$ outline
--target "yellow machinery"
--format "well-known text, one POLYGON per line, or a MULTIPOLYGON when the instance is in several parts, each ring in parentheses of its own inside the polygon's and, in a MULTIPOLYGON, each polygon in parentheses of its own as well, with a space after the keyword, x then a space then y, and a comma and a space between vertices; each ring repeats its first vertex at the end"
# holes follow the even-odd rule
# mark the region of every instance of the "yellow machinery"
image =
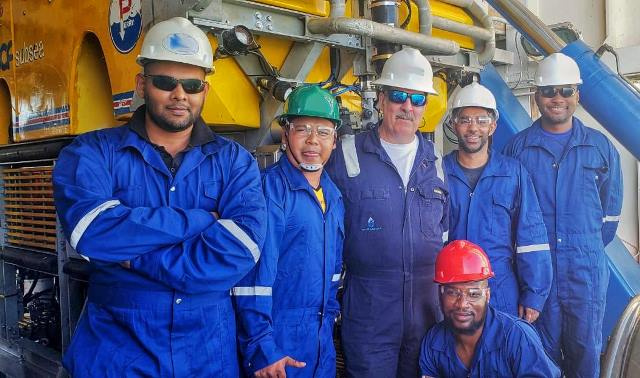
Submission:
MULTIPOLYGON (((176 15, 189 15, 201 21, 201 27, 211 30, 211 43, 217 47, 216 32, 232 26, 234 12, 239 21, 248 19, 247 15, 253 15, 254 25, 245 25, 258 35, 257 41, 266 60, 277 69, 281 69, 294 44, 304 42, 305 32, 295 34, 275 29, 294 27, 287 18, 303 17, 309 19, 330 17, 331 7, 329 1, 315 0, 208 1, 192 2, 194 7, 201 3, 209 3, 205 10, 198 12, 186 5, 167 5, 153 8, 143 0, 78 1, 66 0, 30 1, 2 0, 0 6, 0 143, 20 142, 76 134, 113 125, 129 116, 133 98, 134 74, 138 69, 135 60, 144 32, 152 22, 176 15), (207 15, 220 9, 223 14, 228 7, 229 18, 220 21, 220 28, 207 28, 207 15), (262 26, 257 15, 262 12, 262 26)), ((212 125, 259 129, 261 122, 260 107, 264 96, 254 82, 234 59, 221 59, 216 62, 217 73, 209 78, 213 89, 203 111, 204 118, 212 125)), ((328 38, 308 38, 308 41, 322 41, 324 46, 301 81, 322 82, 329 74, 329 45, 341 41, 328 38)), ((434 16, 464 25, 473 25, 473 18, 462 9, 440 1, 431 1, 431 9, 434 16)), ((446 108, 446 87, 440 82, 441 96, 431 99, 424 130, 432 131, 446 108)), ((472 52, 474 43, 471 37, 433 28, 433 37, 445 38, 472 52)), ((417 2, 409 2, 412 16, 405 29, 418 32, 419 26, 417 2)), ((360 99, 355 93, 346 93, 343 97, 344 104, 354 112, 360 109, 360 99)), ((364 5, 354 1, 345 1, 344 17, 351 17, 364 5)), ((399 23, 409 15, 406 3, 399 0, 395 6, 399 23)), ((343 72, 342 82, 352 84, 357 80, 348 66, 348 72, 343 72)), ((344 50, 366 57, 366 45, 352 50, 344 43, 344 50)), ((353 35, 353 40, 362 45, 365 38, 353 35)))
POLYGON ((134 96, 134 76, 140 69, 135 62, 145 32, 153 23, 175 16, 186 16, 208 33, 212 46, 217 50, 216 73, 208 77, 211 87, 202 115, 211 126, 237 140, 253 151, 266 144, 277 144, 278 136, 271 132, 271 121, 279 113, 286 90, 303 83, 317 83, 331 90, 340 100, 343 123, 356 132, 374 127, 379 118, 375 106, 376 90, 370 85, 387 57, 403 45, 419 48, 435 66, 437 96, 430 96, 421 132, 432 133, 446 111, 448 88, 462 80, 467 72, 477 71, 494 57, 495 39, 491 18, 483 0, 255 0, 191 0, 173 1, 129 0, 0 0, 0 225, 2 293, 0 311, 0 371, 10 376, 30 376, 29 364, 37 365, 37 375, 57 375, 60 353, 66 348, 82 307, 84 267, 70 252, 58 227, 52 195, 51 173, 58 151, 76 135, 89 131, 122 124, 142 101, 134 96), (235 50, 233 37, 240 33, 255 42, 235 50), (21 363, 5 364, 4 350, 21 358, 21 363))

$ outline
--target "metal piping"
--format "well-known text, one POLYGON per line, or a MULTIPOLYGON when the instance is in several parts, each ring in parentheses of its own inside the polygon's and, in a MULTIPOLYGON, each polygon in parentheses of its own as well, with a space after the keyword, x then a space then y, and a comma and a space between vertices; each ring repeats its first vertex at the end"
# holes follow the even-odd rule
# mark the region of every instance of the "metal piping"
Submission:
POLYGON ((442 2, 459 7, 464 8, 468 8, 472 5, 474 1, 472 0, 441 0, 442 2))
MULTIPOLYGON (((381 0, 372 0, 369 6, 371 15, 370 20, 381 25, 385 25, 391 27, 397 27, 398 10, 398 6, 395 1, 381 0)), ((377 39, 372 40, 373 47, 372 52, 371 61, 375 68, 376 74, 380 74, 386 61, 390 56, 402 47, 397 44, 377 39)))
POLYGON ((441 0, 442 2, 466 9, 478 20, 482 28, 458 23, 448 20, 437 21, 434 16, 434 26, 439 28, 435 23, 440 22, 446 26, 442 29, 477 38, 485 42, 482 50, 478 52, 478 61, 482 66, 492 61, 495 51, 495 34, 492 17, 488 13, 488 9, 476 0, 441 0), (446 27, 456 28, 453 30, 446 27))
POLYGON ((632 125, 637 125, 640 118, 640 96, 636 91, 629 88, 628 84, 604 64, 583 41, 577 40, 563 48, 561 52, 574 59, 579 66, 583 84, 579 86, 580 94, 580 103, 594 119, 604 126, 615 138, 633 154, 636 159, 640 159, 640 140, 636 128, 632 125), (619 111, 612 111, 613 107, 619 111))
MULTIPOLYGON (((565 47, 566 43, 559 37, 525 6, 519 2, 506 0, 487 0, 490 5, 506 19, 513 26, 541 51, 546 55, 559 51, 565 47)), ((457 0, 442 0, 446 2, 455 1, 457 0)))
POLYGON ((488 30, 477 26, 469 25, 454 21, 441 17, 437 16, 433 16, 433 27, 444 30, 468 36, 479 39, 485 41, 489 41, 494 35, 488 30))
POLYGON ((345 13, 345 6, 346 0, 331 0, 330 5, 330 18, 334 18, 343 17, 345 13))
POLYGON ((460 46, 456 42, 434 37, 424 35, 385 25, 364 19, 359 19, 341 17, 337 18, 320 18, 307 20, 307 28, 311 33, 328 35, 335 34, 352 34, 369 37, 382 41, 412 46, 426 52, 431 55, 454 55, 459 52, 460 46))
POLYGON ((415 3, 418 9, 419 21, 419 33, 426 35, 432 35, 432 18, 430 5, 429 0, 414 0, 415 3))

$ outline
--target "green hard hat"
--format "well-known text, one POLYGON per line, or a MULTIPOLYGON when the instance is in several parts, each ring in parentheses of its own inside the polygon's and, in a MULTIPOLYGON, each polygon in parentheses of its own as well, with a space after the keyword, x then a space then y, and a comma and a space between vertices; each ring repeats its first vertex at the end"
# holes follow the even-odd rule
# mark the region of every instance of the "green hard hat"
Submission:
POLYGON ((324 118, 330 120, 338 127, 341 125, 340 117, 339 106, 335 98, 330 92, 315 85, 307 85, 295 89, 288 97, 284 105, 284 111, 278 118, 282 125, 289 117, 299 117, 303 116, 324 118))

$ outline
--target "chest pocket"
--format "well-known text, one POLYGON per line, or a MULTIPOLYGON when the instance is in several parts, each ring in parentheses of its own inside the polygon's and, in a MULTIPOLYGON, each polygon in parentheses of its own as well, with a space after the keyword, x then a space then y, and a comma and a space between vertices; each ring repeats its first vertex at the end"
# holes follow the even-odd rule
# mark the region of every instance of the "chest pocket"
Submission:
POLYGON ((491 207, 491 234, 498 236, 510 236, 512 223, 511 221, 514 208, 512 196, 501 193, 494 193, 493 195, 491 207))
POLYGON ((310 252, 308 244, 318 240, 318 237, 312 238, 308 235, 309 230, 306 225, 299 223, 301 219, 293 218, 288 218, 286 221, 285 234, 282 238, 278 253, 279 253, 277 273, 276 280, 281 281, 285 279, 293 277, 298 278, 301 272, 306 269, 306 264, 316 264, 310 260, 310 252))
POLYGON ((444 209, 447 193, 444 188, 437 186, 427 185, 416 188, 418 189, 420 220, 420 225, 421 231, 427 238, 441 237, 442 231, 440 224, 444 214, 444 209))
POLYGON ((203 186, 202 191, 203 195, 200 202, 200 207, 203 209, 211 212, 212 211, 219 213, 218 204, 219 199, 221 195, 221 183, 218 181, 207 181, 202 184, 203 186))
POLYGON ((347 198, 349 206, 346 206, 347 233, 355 231, 361 237, 365 237, 371 241, 371 238, 376 239, 384 239, 384 230, 388 230, 389 222, 383 215, 389 213, 390 201, 390 191, 388 187, 382 186, 372 186, 364 189, 355 189, 347 191, 347 198))
POLYGON ((602 211, 602 207, 600 197, 600 189, 602 184, 606 179, 608 175, 608 167, 605 162, 601 161, 598 159, 593 159, 592 161, 584 162, 582 166, 582 196, 585 207, 599 211, 602 211))
POLYGON ((138 207, 144 206, 144 194, 142 185, 133 185, 122 188, 116 188, 114 191, 114 196, 125 206, 133 208, 138 207))

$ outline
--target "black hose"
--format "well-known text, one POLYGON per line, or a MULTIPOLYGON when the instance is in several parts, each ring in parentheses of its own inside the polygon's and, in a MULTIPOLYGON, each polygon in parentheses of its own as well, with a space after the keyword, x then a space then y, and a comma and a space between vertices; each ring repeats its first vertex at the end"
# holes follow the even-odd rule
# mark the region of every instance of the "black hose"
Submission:
POLYGON ((39 280, 39 276, 36 276, 33 280, 30 287, 29 288, 28 292, 23 296, 23 303, 25 303, 25 304, 31 301, 32 300, 33 292, 39 280))

